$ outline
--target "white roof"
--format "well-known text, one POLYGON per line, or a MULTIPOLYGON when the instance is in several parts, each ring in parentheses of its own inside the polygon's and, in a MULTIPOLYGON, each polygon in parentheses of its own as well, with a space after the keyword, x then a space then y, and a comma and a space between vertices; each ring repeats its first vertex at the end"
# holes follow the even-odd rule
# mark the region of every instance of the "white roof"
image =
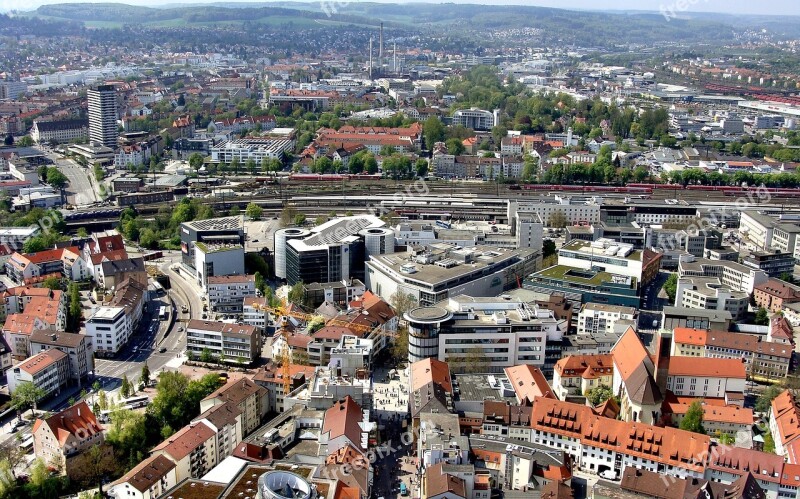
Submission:
POLYGON ((232 477, 236 477, 247 463, 247 461, 233 456, 229 456, 212 469, 201 478, 202 481, 205 481, 221 483, 229 483, 232 477))

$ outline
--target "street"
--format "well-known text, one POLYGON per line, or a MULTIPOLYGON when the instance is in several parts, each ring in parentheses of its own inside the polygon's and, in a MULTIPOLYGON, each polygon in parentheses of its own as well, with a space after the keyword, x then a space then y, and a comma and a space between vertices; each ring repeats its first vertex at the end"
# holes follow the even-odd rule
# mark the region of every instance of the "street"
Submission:
POLYGON ((77 206, 87 206, 99 201, 93 181, 89 177, 92 173, 90 169, 81 166, 71 159, 65 159, 60 155, 51 151, 48 149, 42 148, 48 158, 54 162, 56 167, 67 177, 69 183, 64 192, 68 203, 77 206))

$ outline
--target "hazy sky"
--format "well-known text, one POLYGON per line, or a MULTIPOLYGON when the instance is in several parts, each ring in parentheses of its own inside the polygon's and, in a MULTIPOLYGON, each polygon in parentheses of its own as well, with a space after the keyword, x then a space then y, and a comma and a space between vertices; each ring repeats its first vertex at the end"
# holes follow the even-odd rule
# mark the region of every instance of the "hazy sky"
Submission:
MULTIPOLYGON (((721 12, 735 14, 800 15, 800 0, 772 0, 759 2, 751 0, 573 0, 569 1, 555 0, 448 0, 448 2, 460 3, 507 4, 535 5, 568 9, 581 9, 596 10, 600 9, 621 10, 643 10, 676 12, 687 11, 721 12)), ((15 9, 29 10, 45 3, 65 3, 59 0, 0 0, 0 11, 15 9)), ((202 3, 220 0, 102 0, 104 1, 144 5, 157 5, 167 3, 202 3)), ((399 3, 410 3, 394 0, 370 0, 373 1, 399 3)), ((73 0, 84 2, 88 0, 73 0)), ((248 0, 233 0, 239 2, 248 0)), ((344 2, 349 0, 338 0, 344 2)))

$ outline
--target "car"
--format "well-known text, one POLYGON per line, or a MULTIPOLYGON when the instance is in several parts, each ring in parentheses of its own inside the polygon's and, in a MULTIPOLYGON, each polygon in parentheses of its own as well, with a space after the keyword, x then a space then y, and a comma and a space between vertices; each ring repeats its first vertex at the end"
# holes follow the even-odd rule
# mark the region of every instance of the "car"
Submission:
POLYGON ((257 239, 253 239, 252 241, 253 243, 257 243, 260 241, 257 239))
POLYGON ((159 353, 165 353, 167 351, 166 347, 162 347, 159 349, 159 353))
POLYGON ((139 351, 139 347, 138 346, 134 346, 132 350, 133 353, 137 353, 139 351))
POLYGON ((615 480, 617 479, 617 475, 616 471, 612 470, 604 470, 606 471, 602 471, 599 475, 600 477, 609 480, 615 480))

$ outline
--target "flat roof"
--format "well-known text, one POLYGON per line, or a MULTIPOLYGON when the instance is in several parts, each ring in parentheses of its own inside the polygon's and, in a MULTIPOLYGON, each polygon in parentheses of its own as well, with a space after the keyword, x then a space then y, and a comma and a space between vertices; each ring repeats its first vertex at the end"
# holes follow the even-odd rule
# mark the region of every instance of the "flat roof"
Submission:
POLYGON ((602 271, 587 270, 564 265, 556 265, 537 272, 534 276, 540 276, 563 281, 582 284, 590 284, 594 286, 598 286, 602 284, 617 281, 621 284, 629 285, 634 288, 636 283, 636 278, 632 277, 616 275, 602 271))
POLYGON ((505 383, 508 388, 512 386, 506 375, 502 374, 453 374, 453 380, 457 384, 459 391, 459 401, 484 401, 488 400, 501 401, 506 401, 512 404, 517 404, 516 394, 511 390, 511 395, 504 397, 501 393, 499 388, 490 386, 489 376, 493 376, 497 380, 505 383))
POLYGON ((113 319, 119 315, 120 313, 124 313, 124 307, 117 307, 101 306, 103 307, 98 307, 92 315, 89 320, 98 319, 113 319))
POLYGON ((241 216, 235 216, 209 219, 184 222, 182 225, 200 232, 205 231, 240 230, 244 230, 244 217, 240 215, 241 216))

